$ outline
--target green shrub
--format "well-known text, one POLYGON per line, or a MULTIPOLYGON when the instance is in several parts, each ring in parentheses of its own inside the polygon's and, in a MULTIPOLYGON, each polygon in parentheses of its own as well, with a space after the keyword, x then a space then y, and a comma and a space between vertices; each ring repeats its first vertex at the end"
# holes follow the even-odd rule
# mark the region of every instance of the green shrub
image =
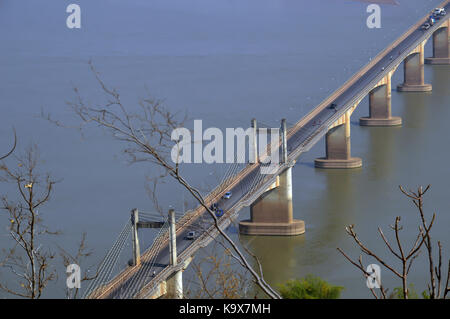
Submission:
MULTIPOLYGON (((389 297, 393 299, 404 299, 404 292, 402 287, 397 287, 393 289, 393 292, 389 297)), ((408 298, 411 299, 419 299, 419 296, 415 289, 413 284, 411 282, 408 286, 408 298)), ((423 291, 421 295, 423 299, 430 299, 430 297, 427 292, 428 291, 423 291)))
POLYGON ((312 275, 309 275, 301 279, 290 280, 284 284, 279 286, 281 296, 285 299, 338 299, 344 287, 336 286, 332 285, 320 278, 312 275))

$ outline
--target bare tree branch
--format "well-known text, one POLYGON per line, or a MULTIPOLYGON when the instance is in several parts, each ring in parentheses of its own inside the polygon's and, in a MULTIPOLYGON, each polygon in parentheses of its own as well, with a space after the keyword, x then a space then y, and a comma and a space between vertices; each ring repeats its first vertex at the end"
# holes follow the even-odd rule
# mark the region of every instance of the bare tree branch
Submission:
MULTIPOLYGON (((175 129, 183 127, 188 116, 180 117, 180 114, 171 112, 162 105, 162 101, 149 98, 140 100, 137 112, 124 105, 117 90, 109 87, 105 84, 91 62, 90 67, 106 98, 106 102, 99 106, 93 106, 83 100, 78 89, 74 88, 75 101, 67 104, 81 121, 80 128, 92 124, 106 130, 111 134, 113 138, 125 144, 123 151, 128 158, 130 164, 142 162, 148 163, 164 169, 164 175, 172 178, 180 184, 212 218, 216 229, 230 246, 237 256, 244 268, 248 270, 259 287, 271 298, 281 298, 279 294, 266 283, 261 274, 254 270, 244 255, 233 241, 220 227, 218 218, 209 207, 211 198, 204 198, 198 188, 193 186, 180 172, 180 166, 177 161, 174 165, 171 156, 171 151, 174 146, 179 148, 179 141, 172 140, 172 133, 175 129)), ((157 189, 154 184, 153 190, 157 189)), ((176 156, 180 156, 179 152, 176 156)))
POLYGON ((49 250, 41 249, 40 239, 42 235, 56 235, 60 233, 50 231, 43 222, 37 208, 48 201, 55 181, 52 180, 48 174, 43 178, 37 170, 39 155, 36 146, 30 146, 21 157, 15 157, 18 163, 18 169, 13 169, 5 164, 0 164, 1 177, 0 181, 8 183, 16 187, 21 197, 17 202, 11 201, 4 195, 1 197, 2 209, 8 214, 10 235, 12 240, 16 243, 13 247, 5 251, 4 258, 0 263, 1 267, 9 270, 12 275, 18 278, 18 288, 10 288, 4 284, 0 284, 0 289, 13 295, 33 299, 41 297, 49 282, 56 280, 56 270, 51 265, 51 261, 56 255, 49 250))
MULTIPOLYGON (((424 189, 420 186, 416 192, 410 191, 406 191, 402 186, 398 186, 404 195, 411 199, 413 203, 417 208, 419 213, 421 224, 419 227, 419 232, 410 250, 406 253, 400 238, 400 232, 402 229, 400 222, 401 218, 397 215, 394 225, 391 227, 394 233, 398 251, 395 251, 384 234, 380 227, 378 231, 383 241, 391 254, 395 256, 401 263, 401 270, 398 270, 393 266, 387 263, 377 254, 372 251, 365 245, 361 241, 354 230, 354 225, 346 226, 346 230, 363 252, 365 254, 373 258, 402 280, 402 286, 403 298, 408 299, 409 295, 407 280, 408 275, 411 269, 413 262, 418 256, 422 245, 426 247, 429 264, 430 283, 427 285, 430 299, 440 298, 441 294, 442 274, 441 275, 442 263, 442 244, 438 241, 439 254, 438 259, 438 265, 434 266, 431 237, 430 232, 436 218, 436 214, 432 214, 432 218, 428 226, 423 207, 423 197, 430 188, 430 184, 424 189)), ((338 250, 349 262, 362 271, 366 279, 369 274, 365 271, 361 261, 361 255, 359 264, 354 261, 338 247, 338 250)), ((448 291, 448 285, 450 273, 450 259, 449 262, 449 267, 446 284, 443 297, 445 298, 448 291)), ((381 288, 381 293, 385 298, 385 294, 381 288)), ((372 291, 372 292, 377 299, 377 295, 372 291)))
POLYGON ((0 157, 0 160, 2 160, 6 158, 11 155, 14 151, 16 147, 17 143, 17 137, 15 129, 13 127, 14 137, 14 143, 10 151, 5 155, 0 157))

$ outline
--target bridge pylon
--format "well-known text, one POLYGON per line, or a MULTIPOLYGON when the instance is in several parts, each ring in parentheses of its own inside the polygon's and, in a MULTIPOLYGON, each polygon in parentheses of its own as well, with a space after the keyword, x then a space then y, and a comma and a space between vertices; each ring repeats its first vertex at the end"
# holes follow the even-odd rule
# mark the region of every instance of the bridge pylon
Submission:
MULTIPOLYGON (((176 229, 175 212, 172 208, 169 211, 169 239, 170 261, 170 265, 175 267, 178 263, 177 258, 176 235, 176 229)), ((167 292, 168 296, 174 299, 182 299, 183 297, 182 270, 178 270, 171 278, 167 280, 167 292)))
POLYGON ((440 28, 433 33, 433 57, 426 58, 425 61, 426 64, 435 64, 446 65, 450 64, 450 19, 447 19, 447 22, 440 28))
POLYGON ((134 208, 131 212, 132 233, 132 238, 133 258, 133 266, 136 266, 140 264, 141 258, 140 247, 138 235, 139 214, 138 209, 134 208))
MULTIPOLYGON (((250 220, 241 221, 239 224, 240 233, 246 235, 266 235, 291 236, 305 233, 305 221, 293 219, 292 188, 292 168, 290 167, 278 176, 277 180, 272 187, 271 187, 250 206, 250 220)), ((282 155, 281 159, 283 163, 287 163, 287 133, 286 120, 283 118, 281 126, 282 136, 281 145, 282 155)))

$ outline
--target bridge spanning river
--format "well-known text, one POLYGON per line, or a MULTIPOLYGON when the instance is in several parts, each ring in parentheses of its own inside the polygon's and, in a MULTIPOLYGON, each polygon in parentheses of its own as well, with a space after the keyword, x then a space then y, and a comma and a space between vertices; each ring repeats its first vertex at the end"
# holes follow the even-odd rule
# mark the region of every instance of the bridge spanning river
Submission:
MULTIPOLYGON (((401 125, 401 118, 391 116, 391 77, 402 63, 404 68, 404 81, 396 90, 404 92, 424 92, 432 90, 432 85, 424 83, 424 64, 450 64, 450 14, 441 17, 434 25, 427 29, 421 28, 428 18, 428 14, 373 59, 342 86, 289 129, 282 125, 284 141, 270 148, 280 150, 282 161, 269 175, 261 173, 267 165, 260 162, 235 167, 205 199, 205 207, 217 203, 225 212, 217 221, 222 229, 227 227, 243 207, 251 206, 251 219, 240 223, 240 233, 252 235, 297 235, 305 232, 304 222, 292 219, 292 191, 291 170, 300 155, 306 152, 322 138, 326 137, 326 156, 315 161, 315 166, 322 169, 333 168, 349 169, 362 166, 362 159, 351 156, 350 139, 350 119, 353 112, 365 96, 369 95, 369 116, 360 119, 360 125, 371 126, 390 126, 401 125), (424 58, 424 46, 431 36, 433 40, 433 57, 424 58), (225 191, 231 191, 233 195, 228 199, 223 198, 225 191)), ((213 216, 202 205, 183 215, 179 214, 175 224, 171 220, 157 221, 153 216, 135 211, 100 266, 98 276, 90 285, 85 293, 84 298, 155 298, 180 289, 181 273, 186 268, 198 249, 209 244, 218 235, 213 216), (130 234, 134 237, 134 251, 139 251, 137 229, 141 227, 159 227, 160 231, 151 247, 138 256, 134 255, 134 265, 130 266, 111 279, 111 274, 122 249, 130 234), (200 234, 193 240, 188 239, 188 233, 193 230, 200 234), (170 225, 176 228, 172 233, 176 236, 170 236, 170 225), (176 255, 175 261, 173 255, 175 246, 176 255)), ((450 5, 448 0, 440 5, 450 12, 450 5)))

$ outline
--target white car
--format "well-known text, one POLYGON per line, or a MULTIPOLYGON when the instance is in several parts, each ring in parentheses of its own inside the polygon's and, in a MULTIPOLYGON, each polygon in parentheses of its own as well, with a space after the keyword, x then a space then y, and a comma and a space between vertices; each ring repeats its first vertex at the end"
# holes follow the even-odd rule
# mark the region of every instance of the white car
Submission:
POLYGON ((444 8, 436 8, 435 10, 434 8, 433 14, 437 16, 438 15, 442 15, 440 16, 446 15, 446 12, 444 8))
POLYGON ((426 30, 430 28, 432 26, 428 23, 424 23, 426 24, 422 25, 422 29, 426 30))

